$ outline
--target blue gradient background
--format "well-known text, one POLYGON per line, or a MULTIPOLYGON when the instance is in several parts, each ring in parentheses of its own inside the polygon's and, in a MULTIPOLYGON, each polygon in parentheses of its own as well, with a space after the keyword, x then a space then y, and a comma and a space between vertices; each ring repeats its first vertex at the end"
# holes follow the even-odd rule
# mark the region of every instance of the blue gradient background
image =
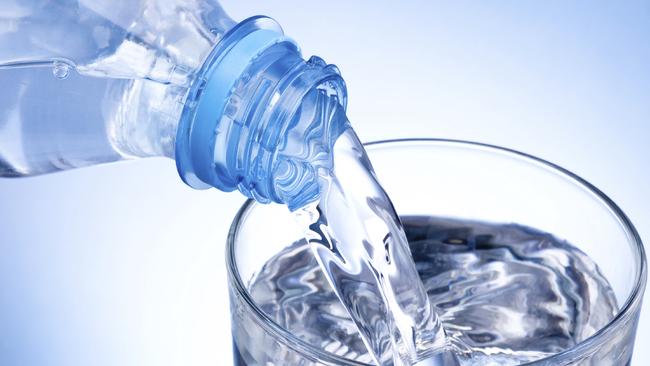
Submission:
MULTIPOLYGON (((224 8, 237 20, 259 13, 274 16, 301 45, 306 55, 317 54, 341 68, 350 90, 349 116, 363 140, 424 136, 475 140, 515 148, 547 159, 574 171, 605 191, 626 211, 645 239, 650 238, 650 143, 650 3, 639 1, 448 1, 330 1, 326 2, 223 0, 224 8)), ((91 168, 44 177, 20 180, 0 180, 0 365, 94 365, 225 365, 231 363, 224 247, 228 226, 243 199, 235 194, 194 191, 180 183, 172 160, 152 159, 91 168)), ((638 333, 634 365, 650 363, 650 349, 642 346, 650 340, 650 306, 647 300, 638 333)))

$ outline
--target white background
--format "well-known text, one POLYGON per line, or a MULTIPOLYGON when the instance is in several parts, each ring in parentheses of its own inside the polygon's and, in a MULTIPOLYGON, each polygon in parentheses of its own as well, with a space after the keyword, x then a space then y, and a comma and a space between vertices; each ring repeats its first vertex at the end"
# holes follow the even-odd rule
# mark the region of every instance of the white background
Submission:
MULTIPOLYGON (((303 47, 305 55, 317 54, 341 68, 350 90, 349 117, 363 141, 403 137, 440 137, 473 140, 519 149, 560 164, 594 183, 617 202, 633 221, 646 242, 650 236, 650 173, 646 170, 650 161, 650 4, 639 2, 612 2, 600 4, 590 1, 498 2, 352 1, 334 0, 326 2, 225 0, 222 5, 237 20, 259 13, 274 16, 303 47)), ((0 270, 0 363, 4 365, 222 365, 231 364, 224 244, 229 224, 243 199, 236 194, 192 191, 177 179, 174 163, 160 158, 90 168, 44 177, 14 181, 0 180, 0 248, 2 255, 0 270)), ((639 328, 634 364, 643 366, 650 361, 650 349, 640 346, 650 340, 650 310, 647 302, 639 328)))

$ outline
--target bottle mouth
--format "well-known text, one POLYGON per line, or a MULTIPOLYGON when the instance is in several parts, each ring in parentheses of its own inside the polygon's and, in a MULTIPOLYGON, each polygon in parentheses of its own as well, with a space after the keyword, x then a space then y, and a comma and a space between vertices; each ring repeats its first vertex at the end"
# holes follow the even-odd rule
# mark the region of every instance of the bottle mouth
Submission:
POLYGON ((244 173, 239 188, 242 193, 263 203, 273 202, 286 204, 291 210, 297 209, 317 199, 320 195, 319 182, 320 170, 330 165, 332 147, 336 139, 348 125, 344 110, 348 100, 345 85, 336 66, 327 64, 320 58, 315 56, 306 61, 300 59, 279 81, 274 91, 263 105, 268 106, 264 111, 255 129, 260 139, 249 139, 247 148, 243 150, 243 158, 250 170, 244 173))
POLYGON ((277 153, 288 130, 291 121, 306 95, 312 90, 317 89, 335 97, 345 109, 347 102, 347 93, 345 84, 336 66, 327 64, 317 56, 304 61, 295 42, 284 36, 277 22, 265 17, 254 17, 243 22, 231 30, 210 54, 198 74, 196 81, 189 92, 177 133, 176 146, 176 160, 179 173, 184 182, 194 188, 201 189, 212 187, 225 191, 239 190, 244 194, 261 202, 285 203, 305 194, 301 190, 305 185, 298 176, 283 180, 283 187, 279 187, 274 176, 277 165, 277 153))

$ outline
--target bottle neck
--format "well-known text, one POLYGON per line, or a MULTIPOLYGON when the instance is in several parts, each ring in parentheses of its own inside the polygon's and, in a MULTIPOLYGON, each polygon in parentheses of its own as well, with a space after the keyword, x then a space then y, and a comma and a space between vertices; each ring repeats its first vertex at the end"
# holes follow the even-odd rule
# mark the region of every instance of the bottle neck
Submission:
POLYGON ((226 192, 237 189, 247 196, 262 202, 274 202, 286 204, 293 210, 319 198, 318 178, 321 169, 329 169, 333 142, 349 126, 344 112, 347 97, 344 83, 337 68, 316 57, 304 61, 295 42, 283 35, 281 28, 270 18, 256 17, 240 23, 216 46, 202 68, 188 96, 179 127, 176 142, 176 159, 179 172, 185 182, 195 188, 215 187, 226 192))

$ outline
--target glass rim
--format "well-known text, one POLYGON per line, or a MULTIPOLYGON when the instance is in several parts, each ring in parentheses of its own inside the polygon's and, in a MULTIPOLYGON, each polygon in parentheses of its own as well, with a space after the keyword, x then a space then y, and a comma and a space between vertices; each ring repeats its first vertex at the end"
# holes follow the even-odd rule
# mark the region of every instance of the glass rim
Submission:
MULTIPOLYGON (((415 143, 458 146, 476 150, 482 149, 488 152, 504 154, 548 168, 555 174, 574 182, 591 193, 605 205, 620 223, 636 250, 638 265, 632 290, 614 318, 593 334, 577 344, 558 353, 522 365, 535 365, 539 363, 547 363, 575 355, 588 348, 597 346, 605 341, 605 336, 624 325, 641 302, 647 279, 647 260, 643 243, 635 227, 619 206, 603 192, 583 178, 560 166, 535 156, 512 149, 484 143, 452 139, 430 138, 402 138, 374 141, 363 144, 367 147, 373 147, 379 145, 386 147, 403 145, 407 146, 415 143)), ((235 291, 245 302, 254 315, 256 323, 280 342, 289 348, 304 355, 309 358, 324 362, 349 365, 368 366, 372 365, 348 359, 321 349, 299 338, 278 324, 260 309, 251 297, 240 276, 234 254, 237 235, 243 221, 249 212, 258 204, 250 198, 241 207, 234 218, 228 234, 226 249, 226 262, 228 275, 235 291)))

